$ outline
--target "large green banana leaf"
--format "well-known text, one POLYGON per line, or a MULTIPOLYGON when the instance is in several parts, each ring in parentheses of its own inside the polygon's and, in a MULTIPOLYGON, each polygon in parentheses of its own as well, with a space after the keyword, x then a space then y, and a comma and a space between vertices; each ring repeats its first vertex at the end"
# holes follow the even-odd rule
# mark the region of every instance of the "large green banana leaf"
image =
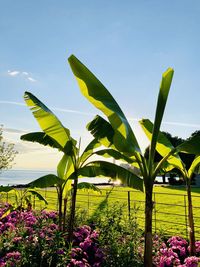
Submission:
POLYGON ((121 160, 131 164, 136 161, 134 158, 127 157, 119 152, 113 149, 104 149, 94 152, 95 155, 102 156, 106 158, 114 158, 116 160, 121 160))
POLYGON ((69 194, 70 193, 72 192, 70 191, 72 188, 72 179, 67 179, 63 185, 63 195, 65 199, 69 194))
POLYGON ((96 115, 94 119, 90 122, 87 124, 87 128, 90 132, 102 145, 106 147, 110 147, 114 148, 114 140, 113 142, 114 135, 115 133, 113 128, 110 123, 105 120, 105 119, 98 115, 96 115))
POLYGON ((57 185, 61 185, 66 181, 62 179, 53 174, 48 174, 50 175, 46 175, 39 178, 29 183, 28 185, 32 187, 43 188, 51 187, 52 186, 57 185))
POLYGON ((160 127, 162 120, 166 104, 170 88, 173 76, 174 71, 172 68, 168 68, 167 71, 163 73, 158 98, 156 110, 155 118, 154 122, 152 138, 151 137, 150 153, 149 157, 151 164, 153 164, 155 153, 156 145, 158 138, 159 133, 160 131, 160 127))
POLYGON ((77 189, 81 190, 85 190, 90 191, 90 190, 100 193, 102 193, 100 189, 96 186, 93 184, 86 182, 80 182, 79 184, 78 182, 77 189))
POLYGON ((73 54, 68 60, 74 74, 78 82, 80 89, 82 93, 93 105, 99 109, 106 115, 112 126, 115 132, 114 137, 114 143, 118 150, 124 152, 133 153, 133 154, 137 152, 141 153, 138 143, 132 130, 126 118, 121 109, 115 100, 109 92, 100 81, 96 78, 92 72, 87 69, 73 54))
MULTIPOLYGON (((70 136, 70 131, 64 127, 60 121, 58 119, 53 113, 53 112, 46 107, 39 99, 32 94, 28 92, 25 92, 24 97, 25 100, 27 105, 30 109, 38 122, 42 130, 49 136, 55 140, 59 144, 64 148, 68 141, 72 139, 70 136)), ((75 140, 72 141, 75 143, 75 140)))
POLYGON ((197 156, 193 161, 188 171, 188 178, 191 179, 192 177, 192 175, 200 164, 200 156, 197 156))
POLYGON ((49 146, 53 148, 57 148, 58 150, 62 150, 63 152, 63 147, 55 140, 46 134, 47 133, 41 132, 33 132, 21 136, 20 139, 25 141, 36 142, 45 146, 49 146))
MULTIPOLYGON (((78 176, 87 177, 96 177, 100 176, 109 177, 115 180, 119 179, 120 180, 126 185, 132 188, 139 189, 137 190, 143 191, 143 179, 142 179, 131 171, 124 168, 120 166, 118 166, 112 163, 103 161, 94 161, 89 163, 85 166, 84 167, 79 169, 78 172, 78 176)), ((73 179, 73 174, 72 176, 68 179, 73 179)))
POLYGON ((57 171, 58 177, 59 177, 65 180, 62 185, 63 195, 65 197, 66 197, 68 193, 71 188, 72 180, 69 180, 68 178, 74 171, 74 165, 71 157, 67 155, 63 155, 63 156, 59 163, 57 167, 57 171))
POLYGON ((69 180, 68 178, 74 171, 74 165, 71 156, 64 154, 57 167, 57 173, 60 178, 65 180, 62 185, 63 195, 65 197, 67 197, 68 194, 70 189, 71 189, 72 180, 69 180))
POLYGON ((41 201, 43 201, 47 206, 48 204, 48 203, 46 199, 38 192, 36 190, 30 189, 29 189, 26 194, 30 193, 31 194, 36 197, 41 201))
MULTIPOLYGON (((163 158, 167 156, 173 151, 175 152, 175 149, 171 143, 165 135, 161 132, 159 132, 157 139, 156 149, 157 151, 163 158)), ((141 126, 149 140, 153 139, 152 138, 153 130, 153 124, 150 120, 146 119, 143 119, 139 121, 139 122, 141 126)), ((168 163, 179 169, 184 169, 184 166, 181 159, 180 159, 179 155, 170 155, 168 159, 167 158, 168 163)))
POLYGON ((67 166, 67 162, 69 158, 70 157, 64 154, 59 163, 57 167, 57 174, 59 178, 64 179, 66 171, 67 166))
POLYGON ((97 140, 96 138, 92 140, 87 146, 80 157, 80 163, 84 163, 93 153, 95 149, 101 146, 101 144, 98 140, 98 138, 97 140))

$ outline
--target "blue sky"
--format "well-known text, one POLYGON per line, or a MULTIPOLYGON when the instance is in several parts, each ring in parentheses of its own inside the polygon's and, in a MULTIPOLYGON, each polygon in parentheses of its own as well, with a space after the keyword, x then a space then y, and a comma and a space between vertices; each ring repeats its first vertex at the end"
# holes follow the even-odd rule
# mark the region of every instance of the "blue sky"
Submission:
POLYGON ((0 18, 1 45, 0 54, 0 111, 1 117, 0 122, 5 126, 4 137, 9 141, 15 142, 19 153, 16 160, 15 168, 52 168, 61 156, 51 150, 35 145, 19 142, 20 134, 31 131, 39 130, 37 123, 26 106, 22 106, 24 90, 28 90, 34 94, 56 113, 66 127, 70 128, 72 135, 77 138, 82 135, 83 145, 89 141, 90 136, 85 129, 86 123, 90 121, 95 114, 99 113, 81 94, 67 62, 67 58, 72 54, 76 55, 82 62, 88 66, 109 90, 118 102, 130 121, 143 148, 147 143, 134 119, 145 117, 153 119, 161 75, 168 67, 172 67, 176 70, 164 118, 162 129, 176 135, 185 138, 200 127, 200 111, 199 106, 200 92, 199 88, 200 74, 200 29, 200 1, 187 1, 181 0, 167 1, 149 0, 143 1, 95 0, 73 1, 63 0, 55 1, 51 0, 15 1, 1 1, 0 18))

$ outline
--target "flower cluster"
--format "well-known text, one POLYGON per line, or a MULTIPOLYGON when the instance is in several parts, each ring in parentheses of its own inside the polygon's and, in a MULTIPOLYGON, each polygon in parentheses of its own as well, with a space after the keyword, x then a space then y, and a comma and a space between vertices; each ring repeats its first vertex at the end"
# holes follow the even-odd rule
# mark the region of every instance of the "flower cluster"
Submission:
MULTIPOLYGON (((44 266, 49 257, 54 258, 59 262, 59 256, 56 250, 59 249, 59 246, 64 246, 64 240, 61 236, 58 230, 57 219, 57 214, 54 212, 49 212, 43 211, 38 213, 29 210, 25 211, 16 210, 11 212, 6 216, 3 216, 0 221, 0 267, 7 266, 25 266, 38 263, 38 266, 43 263, 44 266)), ((6 205, 0 209, 0 214, 5 214, 5 212, 8 208, 8 205, 6 205)))
POLYGON ((74 233, 73 245, 74 247, 71 251, 71 260, 67 267, 71 267, 77 266, 81 267, 99 267, 101 266, 104 259, 104 255, 103 251, 99 247, 98 240, 99 234, 97 231, 93 230, 89 226, 85 225, 86 226, 79 227, 74 233))
MULTIPOLYGON (((100 267, 104 256, 102 251, 99 247, 98 240, 99 234, 94 230, 93 230, 88 226, 84 226, 77 229, 74 233, 74 239, 72 244, 72 248, 66 245, 67 244, 66 235, 59 231, 58 222, 58 216, 57 212, 49 212, 45 211, 37 212, 29 210, 17 210, 10 212, 7 216, 3 216, 0 220, 0 267, 10 267, 14 266, 18 267, 33 266, 69 266, 100 267)), ((5 214, 9 206, 7 205, 0 208, 0 214, 5 214)))
POLYGON ((154 266, 161 267, 167 267, 167 266, 171 267, 175 266, 188 267, 197 267, 200 260, 199 256, 200 250, 200 243, 198 240, 196 243, 196 256, 190 257, 189 256, 189 252, 190 248, 187 241, 184 239, 178 236, 173 236, 165 242, 162 242, 154 257, 154 266))

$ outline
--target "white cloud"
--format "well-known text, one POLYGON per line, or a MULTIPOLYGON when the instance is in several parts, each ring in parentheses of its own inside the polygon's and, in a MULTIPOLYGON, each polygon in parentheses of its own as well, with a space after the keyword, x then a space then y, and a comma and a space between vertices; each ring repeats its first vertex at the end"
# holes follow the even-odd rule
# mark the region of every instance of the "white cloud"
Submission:
POLYGON ((36 80, 31 77, 27 77, 28 80, 32 82, 36 82, 36 80))
POLYGON ((28 72, 22 72, 23 75, 28 76, 29 75, 28 72))
POLYGON ((13 71, 8 70, 8 75, 11 76, 16 76, 20 74, 20 72, 15 70, 13 71))
POLYGON ((8 69, 7 74, 12 77, 21 76, 22 78, 31 82, 36 82, 36 78, 35 80, 34 78, 29 75, 31 74, 25 71, 21 72, 23 71, 13 70, 14 71, 9 70, 8 69))

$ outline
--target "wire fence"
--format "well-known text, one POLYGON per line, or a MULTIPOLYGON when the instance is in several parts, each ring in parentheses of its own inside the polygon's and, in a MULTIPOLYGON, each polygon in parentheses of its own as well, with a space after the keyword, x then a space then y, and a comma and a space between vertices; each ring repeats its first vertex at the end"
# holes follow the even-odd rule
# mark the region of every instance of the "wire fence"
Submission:
MULTIPOLYGON (((170 235, 174 234, 183 236, 188 238, 188 210, 187 197, 185 194, 153 193, 153 231, 156 232, 166 233, 170 235)), ((144 228, 144 215, 145 205, 144 194, 137 191, 116 191, 114 190, 109 193, 107 200, 107 206, 112 205, 117 202, 124 203, 124 208, 128 216, 130 217, 134 216, 138 223, 141 228, 144 228)), ((98 209, 98 205, 100 205, 101 201, 104 201, 108 194, 108 190, 101 190, 103 191, 102 195, 88 194, 79 193, 78 197, 77 202, 80 206, 85 206, 88 211, 88 217, 90 217, 95 210, 98 209)), ((196 238, 200 240, 200 196, 193 196, 193 208, 195 227, 196 238)))
MULTIPOLYGON (((124 213, 130 218, 134 217, 134 218, 142 229, 144 229, 144 216, 145 202, 143 193, 135 190, 124 190, 116 188, 110 189, 103 188, 100 195, 99 193, 78 191, 77 198, 77 209, 83 209, 88 218, 100 210, 100 208, 104 203, 104 208, 109 207, 118 203, 122 204, 124 208, 124 213)), ((187 194, 160 193, 156 192, 153 195, 153 231, 171 235, 180 235, 188 238, 188 211, 187 194)), ((42 194, 48 202, 48 206, 45 206, 45 204, 34 196, 32 199, 32 204, 34 209, 42 209, 46 208, 50 210, 58 210, 58 206, 57 193, 55 188, 47 188, 43 190, 38 190, 38 192, 42 194)), ((196 195, 192 195, 196 239, 200 239, 200 196, 196 195)), ((14 194, 7 193, 1 195, 1 200, 12 203, 16 201, 14 194)))

